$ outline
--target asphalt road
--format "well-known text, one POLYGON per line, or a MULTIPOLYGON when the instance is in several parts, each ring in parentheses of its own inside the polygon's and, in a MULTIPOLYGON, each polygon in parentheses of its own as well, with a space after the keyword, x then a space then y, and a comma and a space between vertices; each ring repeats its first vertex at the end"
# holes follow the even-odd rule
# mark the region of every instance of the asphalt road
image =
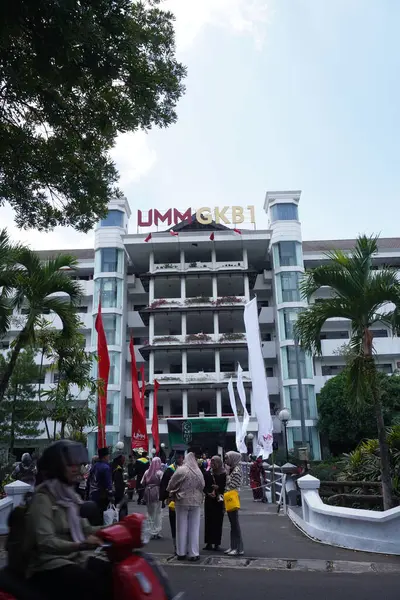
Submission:
POLYGON ((276 600, 310 600, 310 598, 320 598, 324 600, 369 600, 373 598, 380 598, 384 600, 398 600, 400 592, 400 575, 374 574, 351 575, 327 573, 305 573, 266 571, 247 571, 231 569, 220 570, 212 568, 197 568, 196 567, 166 567, 165 570, 170 578, 174 593, 181 591, 185 592, 184 600, 213 600, 219 598, 226 600, 265 600, 269 598, 276 600))

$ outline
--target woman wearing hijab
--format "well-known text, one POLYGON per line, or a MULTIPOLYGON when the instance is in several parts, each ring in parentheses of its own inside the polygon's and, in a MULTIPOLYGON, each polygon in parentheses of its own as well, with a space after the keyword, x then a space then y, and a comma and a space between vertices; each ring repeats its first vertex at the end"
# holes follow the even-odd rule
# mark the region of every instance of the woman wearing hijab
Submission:
POLYGON ((263 465, 263 460, 261 456, 257 458, 253 457, 253 461, 250 470, 250 485, 252 489, 253 497, 254 501, 259 501, 266 502, 265 497, 264 487, 262 487, 266 480, 266 474, 265 469, 263 465))
POLYGON ((204 549, 209 551, 213 549, 216 551, 220 550, 224 513, 224 504, 223 495, 225 491, 226 481, 226 473, 220 456, 213 456, 210 463, 211 469, 205 473, 205 504, 204 508, 205 520, 205 543, 206 545, 204 549))
POLYGON ((200 509, 203 499, 203 492, 205 485, 204 477, 198 465, 194 454, 190 452, 187 455, 182 466, 175 472, 170 481, 167 489, 171 499, 175 502, 177 533, 177 554, 178 560, 184 560, 188 554, 189 561, 194 562, 199 561, 199 541, 200 519, 200 509))
POLYGON ((160 496, 160 486, 162 477, 161 464, 161 460, 159 457, 155 457, 151 462, 150 466, 143 476, 141 483, 144 488, 144 498, 147 508, 152 539, 161 539, 162 519, 160 496))
MULTIPOLYGON (((239 494, 242 481, 241 456, 238 452, 230 451, 225 455, 225 463, 228 469, 226 484, 226 492, 236 490, 239 494)), ((244 555, 243 544, 239 520, 239 510, 238 510, 229 511, 228 516, 231 527, 231 544, 229 549, 224 553, 230 556, 244 555)))

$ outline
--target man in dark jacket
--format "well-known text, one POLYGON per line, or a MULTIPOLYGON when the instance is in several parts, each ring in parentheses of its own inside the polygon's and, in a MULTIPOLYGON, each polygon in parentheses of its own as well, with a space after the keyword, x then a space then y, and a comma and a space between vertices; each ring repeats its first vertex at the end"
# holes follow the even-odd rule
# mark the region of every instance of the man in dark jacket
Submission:
POLYGON ((150 465, 150 462, 147 455, 147 451, 142 451, 140 456, 137 460, 135 465, 136 477, 136 487, 138 495, 138 505, 143 504, 144 488, 141 482, 145 472, 146 472, 150 465))
MULTIPOLYGON (((162 506, 164 509, 165 504, 168 500, 169 495, 167 491, 168 485, 170 480, 178 467, 182 465, 184 458, 184 453, 175 453, 172 463, 168 466, 163 475, 160 486, 160 499, 162 502, 162 506)), ((175 551, 176 551, 176 516, 175 507, 169 503, 169 519, 172 537, 175 551)))
POLYGON ((98 452, 98 461, 93 465, 89 475, 89 499, 97 504, 99 510, 98 525, 103 525, 103 514, 105 510, 107 510, 108 505, 113 499, 113 491, 112 472, 109 463, 110 452, 108 448, 101 448, 98 452))

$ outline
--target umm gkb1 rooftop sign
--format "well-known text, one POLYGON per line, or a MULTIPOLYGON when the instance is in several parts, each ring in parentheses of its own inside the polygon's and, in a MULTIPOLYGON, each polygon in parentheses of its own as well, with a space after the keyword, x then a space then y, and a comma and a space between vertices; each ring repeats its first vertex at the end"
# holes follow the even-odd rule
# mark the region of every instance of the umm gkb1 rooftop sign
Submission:
POLYGON ((138 227, 147 227, 163 225, 170 227, 181 222, 186 222, 189 224, 195 221, 203 225, 207 225, 213 222, 224 225, 235 225, 247 222, 255 224, 255 206, 249 206, 245 207, 237 206, 225 206, 223 207, 202 207, 194 210, 190 208, 183 212, 175 208, 170 208, 164 212, 157 209, 151 209, 147 211, 138 210, 137 219, 137 223, 138 227))

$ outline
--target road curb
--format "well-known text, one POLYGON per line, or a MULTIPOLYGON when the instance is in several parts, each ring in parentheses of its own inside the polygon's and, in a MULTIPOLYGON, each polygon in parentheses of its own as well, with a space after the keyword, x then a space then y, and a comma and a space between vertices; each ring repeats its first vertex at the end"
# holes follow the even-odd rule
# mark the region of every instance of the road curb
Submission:
POLYGON ((293 559, 271 558, 240 558, 218 557, 201 557, 200 561, 196 563, 192 563, 185 561, 177 561, 175 556, 158 555, 154 555, 163 566, 179 567, 231 569, 252 570, 278 571, 331 573, 344 574, 400 574, 400 564, 388 563, 361 562, 351 561, 334 561, 318 559, 293 559))

